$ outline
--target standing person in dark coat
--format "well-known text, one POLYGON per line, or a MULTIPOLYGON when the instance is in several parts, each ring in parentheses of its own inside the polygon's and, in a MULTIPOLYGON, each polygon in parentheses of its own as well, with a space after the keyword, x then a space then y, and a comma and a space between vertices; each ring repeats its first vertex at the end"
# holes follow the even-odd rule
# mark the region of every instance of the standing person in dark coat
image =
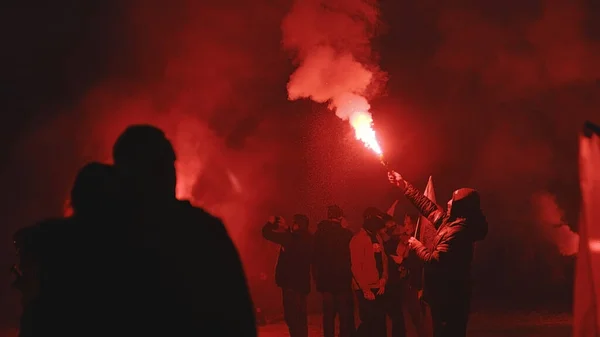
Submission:
POLYGON ((467 188, 462 188, 454 192, 448 204, 448 208, 445 212, 406 181, 397 173, 392 171, 387 174, 391 183, 400 188, 404 194, 415 206, 437 229, 437 234, 432 250, 428 250, 423 244, 413 237, 409 239, 409 246, 424 264, 424 295, 431 309, 435 337, 465 337, 470 309, 471 289, 471 266, 474 250, 474 243, 485 238, 488 230, 488 224, 480 206, 480 200, 479 193, 475 190, 467 188))
POLYGON ((121 287, 116 289, 117 305, 124 307, 128 315, 117 332, 122 335, 143 336, 236 336, 253 337, 257 335, 254 308, 249 293, 243 268, 237 250, 221 220, 183 200, 176 199, 176 156, 172 145, 162 130, 150 125, 134 125, 127 128, 118 138, 113 148, 113 160, 127 206, 122 216, 127 218, 127 224, 120 233, 120 240, 127 243, 122 249, 122 265, 128 266, 124 274, 119 276, 121 287))
POLYGON ((312 258, 312 236, 308 231, 309 221, 307 215, 297 214, 293 216, 292 227, 287 226, 284 219, 280 217, 271 217, 262 230, 263 237, 270 241, 281 245, 277 264, 275 277, 277 285, 282 289, 284 316, 291 337, 308 337, 307 306, 307 296, 310 291, 310 273, 312 258))
POLYGON ((314 249, 314 273, 317 289, 322 294, 323 302, 323 331, 324 337, 335 337, 335 318, 338 313, 340 329, 338 337, 351 337, 355 331, 352 285, 352 274, 350 262, 350 252, 349 243, 353 236, 352 232, 343 225, 343 211, 338 205, 332 205, 327 208, 327 220, 319 222, 314 238, 315 242, 314 249))

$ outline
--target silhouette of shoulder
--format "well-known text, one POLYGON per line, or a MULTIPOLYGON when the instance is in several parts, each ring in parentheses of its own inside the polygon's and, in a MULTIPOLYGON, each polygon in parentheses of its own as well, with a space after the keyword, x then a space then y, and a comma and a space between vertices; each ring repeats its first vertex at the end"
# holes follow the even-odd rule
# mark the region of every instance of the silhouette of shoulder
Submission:
POLYGON ((192 227, 205 233, 223 234, 227 234, 225 226, 221 219, 209 213, 202 208, 194 206, 187 200, 179 201, 179 207, 183 213, 182 215, 187 225, 192 227))
POLYGON ((180 228, 183 244, 178 245, 189 251, 188 258, 192 260, 185 266, 186 272, 186 282, 190 282, 201 291, 192 291, 186 295, 199 296, 193 301, 200 305, 196 308, 198 317, 203 317, 203 321, 210 325, 215 329, 222 332, 222 336, 243 336, 253 337, 257 336, 255 324, 254 310, 247 286, 244 271, 237 250, 222 221, 201 208, 195 207, 188 201, 178 201, 177 206, 182 226, 180 228), (224 291, 203 291, 215 287, 211 278, 206 278, 208 273, 226 281, 220 286, 225 287, 224 291))
POLYGON ((331 226, 331 221, 329 220, 321 220, 317 225, 317 232, 319 232, 329 229, 327 228, 331 226))

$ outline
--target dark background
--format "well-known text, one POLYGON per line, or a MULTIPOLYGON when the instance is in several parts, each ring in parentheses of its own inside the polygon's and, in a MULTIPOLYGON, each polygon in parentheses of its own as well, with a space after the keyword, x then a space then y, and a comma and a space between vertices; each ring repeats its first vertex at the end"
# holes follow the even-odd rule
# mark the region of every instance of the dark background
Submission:
MULTIPOLYGON (((9 286, 9 269, 15 258, 10 236, 17 229, 45 217, 60 214, 76 170, 88 160, 110 160, 110 144, 128 123, 151 122, 165 129, 180 154, 182 193, 224 218, 241 251, 257 303, 276 306, 272 274, 277 248, 260 239, 259 230, 268 214, 308 213, 314 224, 324 216, 327 203, 338 203, 346 210, 352 226, 359 226, 359 215, 366 206, 389 207, 395 196, 377 159, 354 139, 351 128, 323 106, 305 101, 287 102, 286 81, 294 68, 281 46, 281 20, 292 4, 288 1, 221 1, 214 4, 188 0, 13 1, 0 7, 0 109, 0 161, 2 196, 0 210, 0 288, 1 323, 12 326, 18 316, 17 296, 9 286), (227 172, 240 184, 237 188, 227 172), (260 272, 268 278, 260 282, 260 272)), ((599 7, 596 1, 477 1, 382 0, 380 33, 373 43, 377 63, 389 79, 383 91, 371 100, 378 135, 389 161, 417 186, 424 187, 427 177, 433 174, 438 201, 445 203, 453 189, 467 185, 479 189, 490 224, 490 236, 479 248, 476 262, 477 300, 484 307, 504 306, 554 309, 569 308, 573 258, 561 256, 531 200, 540 192, 554 195, 566 221, 576 227, 579 205, 577 137, 584 119, 599 121, 599 7)), ((402 200, 399 212, 415 212, 402 200)))

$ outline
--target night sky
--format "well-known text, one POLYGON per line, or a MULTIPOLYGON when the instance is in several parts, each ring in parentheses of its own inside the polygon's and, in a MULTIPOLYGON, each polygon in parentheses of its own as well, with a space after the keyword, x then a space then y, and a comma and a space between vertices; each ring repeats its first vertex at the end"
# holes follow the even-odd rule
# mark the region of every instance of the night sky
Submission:
MULTIPOLYGON (((4 324, 13 324, 18 311, 8 271, 15 258, 10 236, 17 229, 46 217, 60 215, 75 172, 87 160, 109 160, 111 143, 128 123, 147 122, 161 126, 175 143, 194 200, 224 218, 241 251, 250 279, 260 270, 272 271, 273 255, 257 233, 267 215, 307 212, 313 224, 325 216, 325 205, 336 202, 346 209, 353 226, 360 226, 358 216, 369 205, 386 209, 396 198, 376 157, 354 139, 351 128, 323 105, 305 101, 287 102, 286 83, 295 66, 282 48, 281 23, 292 1, 220 1, 213 3, 187 0, 59 1, 13 1, 0 7, 0 75, 1 80, 0 164, 3 202, 0 206, 0 270, 0 303, 4 324), (243 190, 236 193, 223 173, 227 169, 238 178, 243 190)), ((536 268, 552 273, 570 263, 559 256, 553 243, 546 240, 531 199, 540 193, 553 194, 567 221, 576 229, 579 206, 578 167, 578 134, 585 119, 600 123, 600 62, 600 4, 596 1, 484 1, 382 0, 379 4, 381 14, 370 62, 382 71, 370 101, 378 135, 391 165, 422 189, 429 175, 433 175, 439 203, 444 203, 454 189, 465 186, 479 189, 490 224, 490 238, 479 247, 475 275, 482 275, 480 290, 485 298, 536 289, 540 299, 567 280, 551 281, 530 271, 536 268), (530 266, 513 267, 525 259, 530 266)), ((404 200, 399 211, 414 212, 404 200)))

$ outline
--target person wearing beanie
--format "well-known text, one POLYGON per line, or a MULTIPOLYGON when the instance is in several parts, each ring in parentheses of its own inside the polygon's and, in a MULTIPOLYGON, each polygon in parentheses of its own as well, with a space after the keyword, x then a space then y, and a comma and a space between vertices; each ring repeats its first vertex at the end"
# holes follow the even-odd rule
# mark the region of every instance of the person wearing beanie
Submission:
POLYGON ((456 337, 466 336, 467 325, 470 310, 471 290, 471 266, 473 258, 475 242, 483 240, 486 236, 488 231, 488 224, 480 206, 480 196, 476 190, 469 188, 462 188, 454 191, 445 211, 426 197, 404 179, 396 172, 392 171, 388 173, 389 182, 399 188, 410 202, 433 224, 437 231, 436 239, 431 250, 426 247, 414 237, 409 238, 409 246, 424 264, 424 297, 430 306, 433 323, 434 336, 439 337, 451 336, 456 337))
POLYGON ((385 294, 388 277, 388 260, 383 247, 383 241, 379 233, 385 226, 384 213, 373 207, 368 207, 363 214, 363 228, 355 234, 350 242, 351 266, 353 277, 353 285, 357 296, 361 323, 357 332, 358 336, 386 337, 387 333, 386 325, 385 294))
POLYGON ((353 295, 352 290, 352 274, 350 264, 350 251, 349 244, 354 234, 347 228, 342 208, 337 205, 329 205, 327 209, 327 219, 319 223, 315 234, 313 274, 317 289, 322 294, 323 326, 323 337, 335 337, 335 316, 339 316, 339 337, 352 337, 355 331, 353 295))
POLYGON ((313 249, 312 244, 312 235, 308 232, 309 222, 308 216, 296 213, 293 217, 293 223, 288 227, 282 217, 271 217, 263 227, 262 234, 265 239, 280 245, 280 250, 276 268, 275 279, 276 283, 282 290, 284 316, 291 337, 308 337, 307 304, 307 296, 311 289, 310 276, 313 249))

